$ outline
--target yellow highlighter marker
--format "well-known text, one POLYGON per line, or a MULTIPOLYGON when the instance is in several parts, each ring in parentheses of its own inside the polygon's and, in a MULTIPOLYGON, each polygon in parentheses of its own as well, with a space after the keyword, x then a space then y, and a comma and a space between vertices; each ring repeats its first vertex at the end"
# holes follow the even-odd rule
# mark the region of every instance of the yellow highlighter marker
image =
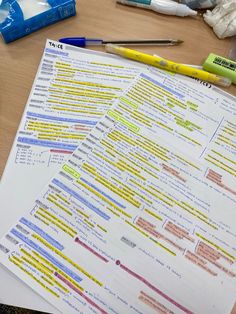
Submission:
POLYGON ((106 52, 107 52, 122 56, 129 59, 140 62, 160 68, 166 70, 177 73, 192 77, 212 83, 218 85, 222 86, 227 87, 231 85, 231 81, 227 78, 216 75, 203 70, 201 70, 188 66, 164 59, 160 57, 150 55, 134 50, 118 46, 117 45, 107 44, 105 47, 106 52))

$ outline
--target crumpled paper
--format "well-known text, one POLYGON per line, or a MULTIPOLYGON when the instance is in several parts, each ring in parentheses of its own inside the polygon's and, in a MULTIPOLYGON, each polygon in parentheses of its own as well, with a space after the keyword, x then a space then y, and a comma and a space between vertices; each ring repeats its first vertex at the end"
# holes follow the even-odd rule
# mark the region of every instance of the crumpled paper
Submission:
POLYGON ((208 10, 207 11, 203 16, 204 19, 206 23, 210 25, 213 29, 215 33, 220 39, 236 35, 236 0, 221 0, 220 2, 212 11, 208 10))

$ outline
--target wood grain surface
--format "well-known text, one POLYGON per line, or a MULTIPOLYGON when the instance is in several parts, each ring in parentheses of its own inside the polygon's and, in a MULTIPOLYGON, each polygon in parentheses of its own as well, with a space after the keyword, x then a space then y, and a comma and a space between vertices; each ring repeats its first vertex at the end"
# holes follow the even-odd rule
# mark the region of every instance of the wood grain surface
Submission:
MULTIPOLYGON (((215 35, 210 27, 205 24, 201 15, 197 16, 196 18, 188 17, 183 18, 163 15, 150 11, 116 4, 115 0, 79 0, 77 3, 77 14, 76 16, 47 27, 7 45, 2 41, 0 41, 0 177, 2 174, 24 109, 44 49, 45 43, 47 38, 56 40, 62 37, 81 36, 108 39, 123 39, 178 38, 184 40, 184 43, 178 46, 164 47, 138 47, 139 50, 152 54, 157 54, 173 61, 191 64, 202 64, 205 58, 212 52, 227 57, 232 46, 232 39, 219 40, 215 35)), ((226 90, 236 96, 236 87, 233 86, 226 90)), ((233 313, 236 314, 236 307, 233 313)))

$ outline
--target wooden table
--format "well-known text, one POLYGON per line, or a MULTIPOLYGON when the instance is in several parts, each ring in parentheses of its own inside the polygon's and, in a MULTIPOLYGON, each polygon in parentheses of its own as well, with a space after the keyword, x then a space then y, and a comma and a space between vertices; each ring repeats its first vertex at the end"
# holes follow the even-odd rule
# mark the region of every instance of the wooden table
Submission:
MULTIPOLYGON (((216 37, 211 28, 204 23, 202 16, 185 18, 161 15, 147 10, 124 6, 115 3, 115 0, 79 0, 77 4, 77 16, 67 19, 7 45, 0 41, 0 176, 1 176, 17 130, 41 57, 45 44, 47 38, 56 40, 62 37, 77 36, 83 36, 107 39, 122 39, 129 38, 133 39, 150 38, 178 38, 184 40, 183 44, 179 46, 165 47, 140 47, 141 50, 151 54, 155 53, 169 59, 179 62, 193 64, 201 64, 211 51, 212 52, 227 57, 231 48, 232 42, 230 39, 220 40, 216 37)), ((232 86, 227 90, 236 96, 236 87, 232 86)))

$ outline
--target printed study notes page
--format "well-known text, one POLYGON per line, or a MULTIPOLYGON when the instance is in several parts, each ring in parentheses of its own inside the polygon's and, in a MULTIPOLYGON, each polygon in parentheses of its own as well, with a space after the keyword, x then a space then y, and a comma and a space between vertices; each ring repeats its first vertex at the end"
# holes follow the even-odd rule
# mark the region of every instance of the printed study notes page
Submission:
POLYGON ((141 70, 129 62, 104 54, 68 46, 62 51, 62 44, 48 40, 26 107, 1 183, 1 203, 5 205, 4 200, 5 191, 3 186, 12 187, 16 192, 16 199, 12 200, 6 197, 9 208, 20 201, 20 207, 31 204, 34 198, 58 168, 76 148, 79 142, 85 138, 88 133, 111 105, 113 99, 117 98, 124 89, 141 70))
MULTIPOLYGON (((111 105, 112 100, 119 96, 136 75, 140 72, 140 68, 134 63, 106 54, 64 45, 54 41, 48 40, 45 49, 16 137, 1 181, 0 192, 0 207, 6 214, 1 215, 0 230, 1 236, 12 224, 17 218, 23 214, 26 208, 30 206, 40 191, 59 167, 63 163, 99 120, 105 112, 111 105), (11 196, 14 190, 14 197, 11 196)), ((12 303, 13 302, 24 307, 32 307, 32 301, 36 309, 46 311, 47 307, 42 305, 30 290, 26 291, 29 298, 22 297, 25 288, 0 267, 0 277, 5 284, 0 286, 0 302, 12 303), (9 289, 16 289, 15 293, 9 294, 6 284, 9 289)))
POLYGON ((229 313, 235 301, 236 284, 235 248, 235 194, 235 98, 209 86, 200 86, 164 72, 152 71, 139 74, 128 89, 118 99, 69 158, 25 213, 6 233, 0 241, 0 261, 11 271, 56 307, 66 313, 172 313, 229 313))

